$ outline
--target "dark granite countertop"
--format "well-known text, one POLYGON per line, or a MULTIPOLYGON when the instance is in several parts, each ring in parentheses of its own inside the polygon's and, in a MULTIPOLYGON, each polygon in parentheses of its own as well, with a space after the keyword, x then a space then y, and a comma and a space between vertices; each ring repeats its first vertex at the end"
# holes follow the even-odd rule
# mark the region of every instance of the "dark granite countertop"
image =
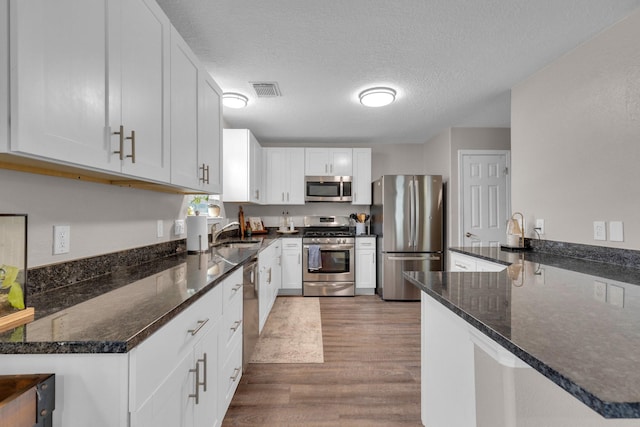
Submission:
POLYGON ((606 418, 640 418, 640 275, 640 270, 631 268, 535 252, 510 252, 489 248, 451 248, 452 251, 507 265, 507 269, 499 273, 477 272, 406 272, 406 277, 415 285, 473 326, 497 342, 536 370, 606 418))
POLYGON ((219 248, 200 254, 181 253, 132 267, 117 269, 112 273, 64 287, 30 296, 29 305, 35 307, 36 319, 27 325, 0 334, 0 354, 53 353, 126 353, 192 304, 271 243, 274 239, 261 237, 262 243, 255 248, 219 248))

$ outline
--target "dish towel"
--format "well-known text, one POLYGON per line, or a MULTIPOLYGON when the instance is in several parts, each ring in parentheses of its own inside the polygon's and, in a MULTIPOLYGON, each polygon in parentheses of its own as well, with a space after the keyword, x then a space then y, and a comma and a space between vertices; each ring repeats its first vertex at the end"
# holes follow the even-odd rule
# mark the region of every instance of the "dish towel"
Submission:
POLYGON ((322 263, 321 258, 320 249, 319 245, 310 245, 308 251, 308 271, 316 271, 322 269, 322 263))

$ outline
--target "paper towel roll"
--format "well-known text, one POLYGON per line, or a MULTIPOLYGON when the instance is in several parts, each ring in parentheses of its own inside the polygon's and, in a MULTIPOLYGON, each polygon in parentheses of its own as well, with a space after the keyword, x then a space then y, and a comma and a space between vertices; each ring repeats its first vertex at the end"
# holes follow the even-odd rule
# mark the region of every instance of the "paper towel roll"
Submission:
POLYGON ((203 252, 208 250, 208 231, 207 216, 203 215, 191 215, 186 217, 187 237, 187 252, 203 252))

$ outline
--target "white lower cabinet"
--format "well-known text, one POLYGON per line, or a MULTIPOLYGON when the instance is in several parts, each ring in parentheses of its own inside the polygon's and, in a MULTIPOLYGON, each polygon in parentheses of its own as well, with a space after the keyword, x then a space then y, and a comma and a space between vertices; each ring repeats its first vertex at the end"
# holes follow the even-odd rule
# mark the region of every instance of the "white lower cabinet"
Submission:
POLYGON ((356 258, 355 264, 356 268, 356 294, 371 294, 375 293, 376 285, 376 237, 357 237, 356 240, 355 254, 356 258))
POLYGON ((282 238, 282 281, 280 290, 280 294, 285 294, 289 295, 302 293, 302 238, 282 238))
POLYGON ((222 326, 218 338, 219 378, 213 387, 217 387, 219 413, 224 414, 228 407, 239 383, 242 373, 242 369, 243 299, 243 279, 241 269, 236 274, 225 281, 223 290, 224 300, 224 313, 222 326))
POLYGON ((71 427, 211 427, 220 425, 242 374, 242 268, 239 268, 212 289, 142 342, 127 353, 69 354, 0 354, 0 375, 26 374, 36 372, 51 372, 56 374, 56 409, 53 413, 53 425, 71 427))
POLYGON ((259 294, 259 332, 261 333, 270 312, 276 299, 280 286, 282 273, 281 272, 281 242, 279 238, 259 253, 258 260, 259 294))
POLYGON ((449 271, 456 272, 499 272, 507 268, 505 265, 479 259, 475 257, 451 251, 449 253, 449 271))

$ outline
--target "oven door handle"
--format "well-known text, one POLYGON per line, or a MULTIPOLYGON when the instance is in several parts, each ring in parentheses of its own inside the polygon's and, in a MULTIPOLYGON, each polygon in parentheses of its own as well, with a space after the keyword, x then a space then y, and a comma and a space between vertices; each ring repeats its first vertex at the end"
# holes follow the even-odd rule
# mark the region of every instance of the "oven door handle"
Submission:
POLYGON ((389 260, 394 261, 413 261, 440 260, 440 256, 434 255, 435 256, 430 256, 426 257, 416 256, 401 257, 392 256, 388 257, 389 260))
MULTIPOLYGON (((321 243, 316 246, 320 246, 320 250, 338 250, 342 249, 349 250, 354 249, 354 245, 352 244, 339 244, 333 245, 323 244, 321 243)), ((303 245, 304 250, 305 249, 309 249, 309 247, 313 245, 303 245)))

